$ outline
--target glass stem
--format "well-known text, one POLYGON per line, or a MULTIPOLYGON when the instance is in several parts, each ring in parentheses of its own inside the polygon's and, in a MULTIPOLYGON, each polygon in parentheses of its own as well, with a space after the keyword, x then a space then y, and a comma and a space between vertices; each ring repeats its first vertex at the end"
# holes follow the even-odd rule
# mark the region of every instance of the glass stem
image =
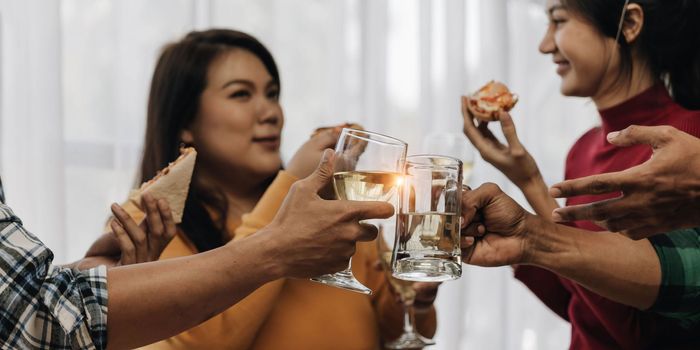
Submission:
POLYGON ((348 262, 348 266, 343 272, 349 273, 352 274, 351 265, 352 267, 352 258, 350 258, 348 262))
POLYGON ((404 313, 404 333, 414 333, 415 316, 414 315, 413 305, 408 303, 403 303, 404 313))

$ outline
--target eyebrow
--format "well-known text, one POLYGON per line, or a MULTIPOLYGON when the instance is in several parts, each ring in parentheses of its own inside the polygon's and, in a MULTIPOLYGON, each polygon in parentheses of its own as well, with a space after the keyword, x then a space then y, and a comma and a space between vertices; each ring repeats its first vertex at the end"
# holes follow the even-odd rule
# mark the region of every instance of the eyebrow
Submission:
POLYGON ((554 5, 552 6, 546 10, 546 13, 551 16, 552 15, 554 11, 559 10, 565 10, 566 8, 565 6, 561 5, 554 5))
POLYGON ((243 79, 235 79, 227 82, 220 88, 223 89, 224 89, 231 85, 236 84, 242 84, 250 86, 248 87, 253 87, 254 85, 254 83, 252 81, 243 79))
MULTIPOLYGON (((244 79, 235 79, 227 82, 221 87, 222 90, 233 84, 242 84, 246 85, 250 88, 253 88, 255 85, 252 81, 244 79)), ((279 85, 279 84, 275 79, 271 79, 266 85, 266 89, 272 86, 279 85)))

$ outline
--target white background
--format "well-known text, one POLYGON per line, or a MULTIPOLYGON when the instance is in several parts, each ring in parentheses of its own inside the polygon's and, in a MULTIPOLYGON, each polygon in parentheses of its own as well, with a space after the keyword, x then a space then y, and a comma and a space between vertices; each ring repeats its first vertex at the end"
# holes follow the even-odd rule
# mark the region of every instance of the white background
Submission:
MULTIPOLYGON (((410 142, 409 153, 419 153, 425 135, 440 131, 460 132, 459 96, 492 79, 504 80, 522 99, 513 114, 522 141, 537 160, 548 184, 561 180, 566 152, 580 134, 598 121, 593 105, 589 101, 561 98, 551 58, 539 54, 536 48, 547 24, 542 0, 294 0, 0 0, 0 58, 2 85, 0 92, 0 168, 8 201, 29 228, 53 249, 58 263, 78 259, 101 231, 111 202, 123 200, 134 183, 142 145, 148 87, 157 56, 165 42, 176 40, 192 29, 227 27, 248 31, 270 48, 281 70, 282 102, 287 119, 282 150, 286 160, 316 127, 354 120, 370 129, 393 135, 410 142)), ((569 327, 512 278, 510 268, 488 269, 466 267, 463 279, 442 286, 438 299, 439 323, 436 349, 560 349, 568 347, 569 327)), ((471 183, 496 182, 524 205, 521 195, 502 175, 478 158, 471 183)))

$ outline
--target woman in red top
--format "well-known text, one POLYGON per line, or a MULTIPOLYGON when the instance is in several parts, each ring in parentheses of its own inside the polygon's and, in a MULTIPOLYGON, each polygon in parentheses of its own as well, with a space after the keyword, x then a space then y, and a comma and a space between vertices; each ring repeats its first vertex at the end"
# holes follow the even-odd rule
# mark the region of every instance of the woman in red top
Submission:
MULTIPOLYGON (((547 0, 547 11, 550 23, 539 49, 544 54, 551 54, 562 79, 561 92, 567 96, 591 97, 599 110, 603 125, 589 131, 577 141, 569 153, 566 165, 566 179, 627 169, 648 160, 652 153, 650 148, 643 146, 618 148, 607 143, 605 136, 609 132, 623 129, 630 125, 670 125, 700 138, 700 26, 697 19, 700 14, 699 1, 664 0, 547 0)), ((572 324, 571 349, 618 349, 665 348, 669 346, 700 347, 699 331, 680 327, 672 320, 648 311, 656 302, 661 271, 654 247, 648 240, 628 243, 636 245, 640 256, 654 263, 654 268, 641 267, 632 276, 631 284, 640 286, 607 294, 610 298, 630 304, 625 305, 599 295, 580 285, 541 268, 530 266, 516 266, 515 277, 525 283, 548 307, 572 324)), ((501 113, 501 125, 509 145, 500 144, 483 122, 477 127, 472 116, 465 110, 465 132, 484 158, 500 170, 521 189, 537 214, 551 219, 552 211, 559 206, 551 197, 534 160, 519 142, 512 120, 507 113, 501 113)), ((582 196, 568 200, 567 205, 587 203, 605 198, 600 196, 582 196)), ((593 231, 603 230, 591 222, 575 222, 574 226, 593 231)))

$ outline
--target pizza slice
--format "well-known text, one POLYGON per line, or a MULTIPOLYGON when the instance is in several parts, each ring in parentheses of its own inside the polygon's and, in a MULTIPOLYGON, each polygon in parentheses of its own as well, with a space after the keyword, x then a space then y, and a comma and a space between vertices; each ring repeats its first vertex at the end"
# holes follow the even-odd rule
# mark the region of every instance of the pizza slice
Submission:
POLYGON ((511 93, 505 84, 495 81, 491 81, 468 98, 468 107, 470 111, 477 119, 488 122, 498 120, 498 116, 501 111, 509 112, 518 101, 518 96, 511 93))

